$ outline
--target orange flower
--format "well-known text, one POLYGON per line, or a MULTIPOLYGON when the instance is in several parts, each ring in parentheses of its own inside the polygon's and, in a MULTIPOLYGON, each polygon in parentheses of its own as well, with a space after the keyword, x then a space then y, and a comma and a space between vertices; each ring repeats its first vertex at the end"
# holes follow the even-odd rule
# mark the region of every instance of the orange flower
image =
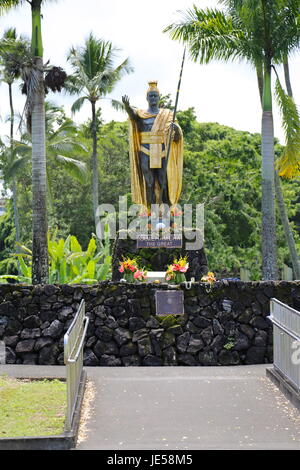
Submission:
POLYGON ((137 263, 135 259, 134 259, 126 258, 128 259, 124 259, 121 263, 120 261, 120 266, 119 270, 120 272, 124 272, 128 271, 135 272, 137 269, 137 263))
POLYGON ((215 276, 213 272, 208 272, 207 275, 203 276, 201 279, 201 281, 205 282, 209 282, 212 283, 216 281, 216 280, 215 276))

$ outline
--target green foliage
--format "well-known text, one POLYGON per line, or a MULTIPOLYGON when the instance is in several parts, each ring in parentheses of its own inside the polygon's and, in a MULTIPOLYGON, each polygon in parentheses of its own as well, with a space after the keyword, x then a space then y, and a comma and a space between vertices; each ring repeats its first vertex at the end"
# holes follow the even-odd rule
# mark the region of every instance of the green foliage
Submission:
POLYGON ((61 239, 48 239, 48 246, 50 261, 50 268, 49 283, 68 283, 72 284, 77 283, 91 283, 106 279, 109 273, 111 260, 110 256, 105 254, 101 251, 97 254, 97 245, 95 239, 91 238, 86 251, 83 251, 81 246, 75 236, 68 236, 66 240, 61 239))
MULTIPOLYGON (((205 217, 205 248, 208 259, 209 269, 216 273, 217 277, 239 276, 240 266, 249 269, 253 280, 259 280, 261 276, 261 260, 260 245, 261 223, 261 176, 260 172, 261 162, 260 152, 261 138, 259 134, 251 134, 214 123, 198 123, 195 118, 193 108, 178 113, 178 120, 184 131, 185 143, 183 188, 181 203, 204 203, 205 217)), ((299 204, 297 200, 297 183, 283 181, 283 188, 289 216, 294 218, 298 224, 299 204)), ((278 216, 278 260, 280 266, 284 262, 291 264, 281 224, 278 216)), ((294 233, 297 245, 300 249, 299 233, 294 233)), ((282 147, 277 144, 275 148, 278 155, 282 152, 282 147)))
POLYGON ((6 211, 0 218, 0 274, 17 274, 18 270, 18 263, 15 257, 11 256, 14 250, 15 242, 15 230, 13 221, 12 210, 12 204, 7 202, 6 207, 6 211))
POLYGON ((1 77, 4 82, 8 84, 13 84, 14 80, 20 77, 24 63, 27 61, 30 61, 31 56, 30 49, 30 45, 28 40, 22 36, 18 38, 15 28, 9 28, 4 32, 3 37, 1 41, 4 42, 8 40, 10 41, 10 47, 0 53, 0 69, 1 77))
POLYGON ((227 340, 228 340, 226 344, 224 344, 223 348, 227 350, 231 350, 235 346, 235 342, 233 337, 228 337, 227 340))
POLYGON ((159 316, 159 315, 156 317, 159 322, 160 323, 162 328, 166 329, 171 327, 181 325, 183 321, 183 316, 181 315, 175 315, 169 314, 171 315, 159 316))
POLYGON ((128 127, 127 122, 121 123, 112 121, 106 124, 100 129, 98 146, 100 163, 99 167, 100 173, 100 203, 108 203, 117 205, 119 201, 119 197, 131 191, 130 190, 129 158, 128 151, 128 127))
MULTIPOLYGON (((48 237, 49 269, 49 283, 69 284, 86 283, 93 283, 108 279, 111 274, 111 259, 109 245, 109 235, 108 228, 106 225, 106 236, 104 242, 100 245, 98 250, 95 238, 90 239, 87 249, 84 251, 75 236, 69 235, 65 240, 56 236, 48 237)), ((18 258, 22 275, 18 276, 6 275, 0 276, 2 280, 10 279, 15 281, 31 283, 31 278, 32 272, 31 268, 32 256, 31 250, 22 245, 22 253, 14 255, 18 258)))

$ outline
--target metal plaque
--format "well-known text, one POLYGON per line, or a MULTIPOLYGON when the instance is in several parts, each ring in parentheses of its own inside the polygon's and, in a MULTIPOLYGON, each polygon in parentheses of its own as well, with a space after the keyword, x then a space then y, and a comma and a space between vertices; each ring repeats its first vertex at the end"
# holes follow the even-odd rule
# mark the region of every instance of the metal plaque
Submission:
POLYGON ((184 298, 182 290, 158 290, 155 292, 156 308, 156 315, 168 315, 172 314, 179 315, 184 315, 184 298))
POLYGON ((156 235, 154 232, 149 234, 142 234, 138 235, 137 240, 137 248, 182 248, 182 234, 170 234, 169 237, 160 237, 158 232, 156 235))

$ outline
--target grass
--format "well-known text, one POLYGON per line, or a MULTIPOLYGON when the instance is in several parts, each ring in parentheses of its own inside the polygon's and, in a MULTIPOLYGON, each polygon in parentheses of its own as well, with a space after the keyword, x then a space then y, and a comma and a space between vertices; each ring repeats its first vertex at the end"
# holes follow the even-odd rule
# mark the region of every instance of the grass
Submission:
POLYGON ((66 383, 59 380, 25 380, 16 379, 5 376, 0 376, 0 438, 9 437, 32 436, 45 436, 61 434, 64 428, 66 405, 66 383))

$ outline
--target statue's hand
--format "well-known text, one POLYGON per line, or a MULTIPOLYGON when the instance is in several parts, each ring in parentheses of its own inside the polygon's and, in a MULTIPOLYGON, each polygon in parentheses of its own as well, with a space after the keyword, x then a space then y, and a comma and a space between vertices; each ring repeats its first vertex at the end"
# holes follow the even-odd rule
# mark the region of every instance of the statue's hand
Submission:
POLYGON ((137 116, 135 110, 130 105, 129 97, 127 95, 123 95, 122 97, 122 101, 124 105, 126 112, 127 112, 130 119, 137 120, 137 116))
POLYGON ((177 123, 173 123, 171 124, 173 135, 173 140, 176 142, 178 142, 180 138, 180 128, 178 124, 177 123))
POLYGON ((130 108, 130 106, 129 97, 127 95, 123 95, 125 96, 122 96, 122 101, 126 109, 130 108))

